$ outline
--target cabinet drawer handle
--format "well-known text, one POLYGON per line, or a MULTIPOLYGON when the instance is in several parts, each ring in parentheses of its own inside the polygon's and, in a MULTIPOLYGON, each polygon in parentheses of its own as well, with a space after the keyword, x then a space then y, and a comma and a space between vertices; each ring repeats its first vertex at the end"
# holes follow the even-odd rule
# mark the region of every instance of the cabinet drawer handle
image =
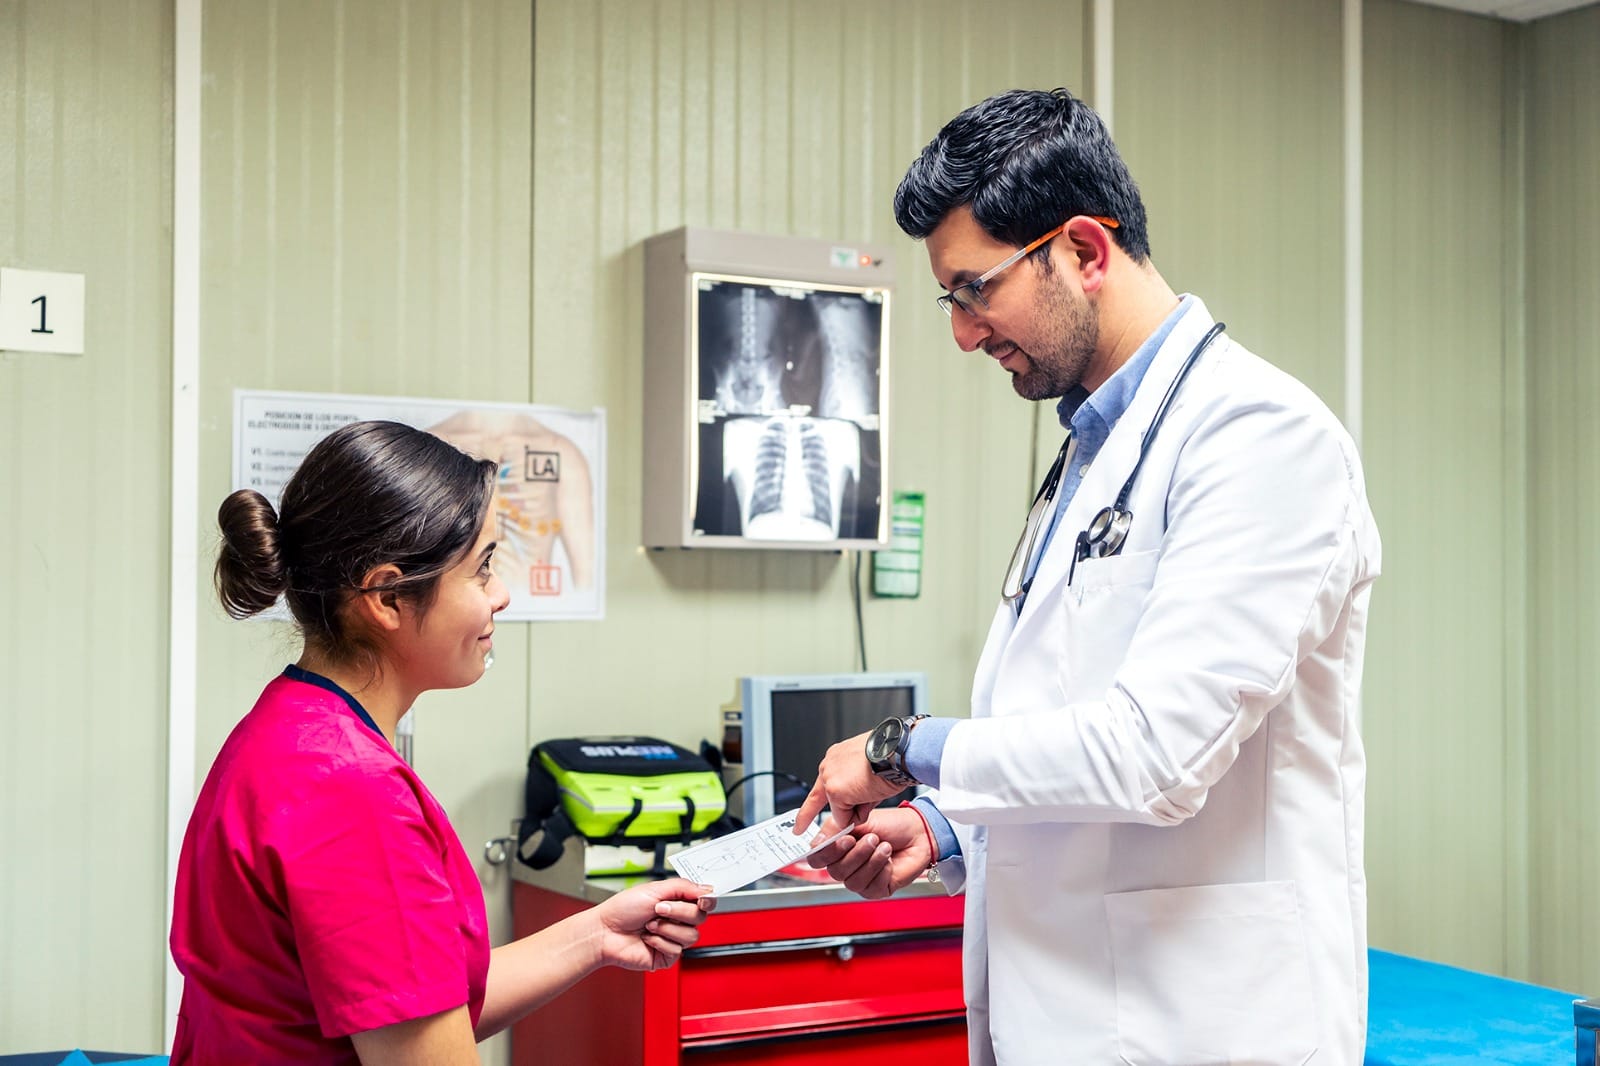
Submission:
POLYGON ((857 947, 862 946, 959 939, 963 929, 956 927, 924 930, 910 930, 751 942, 690 948, 684 952, 684 958, 705 958, 826 949, 836 949, 842 960, 849 961, 854 955, 857 947))

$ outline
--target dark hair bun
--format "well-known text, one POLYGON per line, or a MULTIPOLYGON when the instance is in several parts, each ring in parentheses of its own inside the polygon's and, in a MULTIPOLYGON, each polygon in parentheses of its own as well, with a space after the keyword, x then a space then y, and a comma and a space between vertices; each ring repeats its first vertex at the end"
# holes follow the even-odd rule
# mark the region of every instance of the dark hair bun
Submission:
POLYGON ((218 520, 223 540, 215 571, 215 584, 224 608, 233 618, 245 618, 270 608, 287 589, 288 581, 280 547, 277 515, 269 501, 255 490, 243 489, 231 493, 219 507, 218 520))
POLYGON ((483 530, 499 466, 493 461, 475 459, 439 437, 407 425, 384 421, 359 421, 340 426, 313 445, 286 484, 275 508, 258 492, 243 489, 228 496, 217 512, 223 540, 214 573, 217 591, 225 610, 236 619, 259 614, 281 597, 307 645, 321 660, 375 672, 381 668, 379 643, 358 618, 347 619, 346 606, 377 566, 396 569, 381 587, 412 604, 420 616, 431 604, 441 576, 463 561, 483 530))

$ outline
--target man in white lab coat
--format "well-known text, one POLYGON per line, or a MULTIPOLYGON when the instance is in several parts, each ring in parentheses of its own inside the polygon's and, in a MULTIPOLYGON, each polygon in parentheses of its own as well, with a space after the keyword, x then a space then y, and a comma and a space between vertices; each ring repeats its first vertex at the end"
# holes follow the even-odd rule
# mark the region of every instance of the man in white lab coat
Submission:
POLYGON ((813 860, 866 897, 886 896, 933 866, 949 887, 966 889, 965 984, 975 1065, 1361 1063, 1366 1028, 1366 939, 1360 691, 1369 590, 1381 560, 1356 448, 1338 421, 1310 390, 1221 334, 1201 301, 1172 291, 1151 263, 1140 195, 1097 115, 1065 91, 1001 93, 952 119, 908 170, 894 201, 900 227, 925 242, 958 345, 993 357, 1025 399, 1056 398, 1069 438, 1031 512, 974 678, 970 718, 893 719, 828 751, 800 822, 826 804, 861 827, 813 860), (909 808, 871 809, 911 779, 936 789, 909 808))

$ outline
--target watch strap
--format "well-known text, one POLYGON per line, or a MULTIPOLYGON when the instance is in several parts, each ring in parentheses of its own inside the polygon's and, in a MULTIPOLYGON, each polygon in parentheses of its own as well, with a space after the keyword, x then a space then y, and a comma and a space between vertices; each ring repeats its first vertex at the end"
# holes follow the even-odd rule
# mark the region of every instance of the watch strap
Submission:
POLYGON ((875 769, 874 773, 881 779, 899 789, 909 788, 919 783, 908 774, 892 765, 879 769, 875 769))
POLYGON ((914 784, 918 783, 911 773, 907 764, 907 755, 913 730, 917 723, 930 716, 926 714, 914 714, 906 716, 903 720, 904 727, 895 751, 891 757, 892 768, 905 778, 908 784, 914 784))

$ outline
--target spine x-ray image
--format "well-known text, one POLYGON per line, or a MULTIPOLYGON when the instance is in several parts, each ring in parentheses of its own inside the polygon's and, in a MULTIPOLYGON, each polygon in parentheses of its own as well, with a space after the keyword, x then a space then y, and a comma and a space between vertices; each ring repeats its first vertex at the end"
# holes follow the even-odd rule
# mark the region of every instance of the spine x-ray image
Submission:
POLYGON ((819 290, 788 282, 754 283, 701 276, 697 278, 699 469, 694 527, 698 533, 776 541, 818 541, 876 538, 881 507, 882 301, 877 292, 819 290))

